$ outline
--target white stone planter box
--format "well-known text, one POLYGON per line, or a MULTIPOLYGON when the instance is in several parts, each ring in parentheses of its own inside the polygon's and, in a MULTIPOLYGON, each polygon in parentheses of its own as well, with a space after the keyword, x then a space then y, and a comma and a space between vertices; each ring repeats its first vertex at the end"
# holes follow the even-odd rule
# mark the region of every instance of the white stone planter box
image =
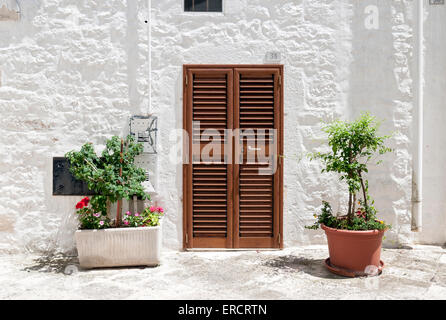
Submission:
POLYGON ((160 264, 160 258, 162 242, 162 226, 160 222, 160 226, 154 227, 120 228, 115 228, 96 230, 80 230, 76 231, 75 236, 80 266, 84 268, 114 267, 123 266, 155 266, 160 264))

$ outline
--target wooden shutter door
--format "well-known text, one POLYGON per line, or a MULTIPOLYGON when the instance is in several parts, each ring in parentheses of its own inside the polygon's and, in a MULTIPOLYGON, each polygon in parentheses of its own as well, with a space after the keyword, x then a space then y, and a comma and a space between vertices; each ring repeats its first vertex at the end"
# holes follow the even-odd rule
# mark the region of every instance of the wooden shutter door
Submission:
POLYGON ((183 248, 282 248, 282 194, 283 171, 281 158, 277 156, 283 154, 283 92, 281 81, 283 66, 197 65, 184 66, 183 79, 183 125, 189 136, 187 148, 189 150, 188 163, 183 165, 183 248), (199 135, 207 129, 214 129, 214 139, 223 142, 220 147, 212 151, 213 163, 202 157, 202 151, 207 150, 210 141, 199 135), (278 135, 258 136, 249 132, 244 132, 239 136, 225 135, 224 129, 235 129, 243 130, 276 129, 278 135), (267 161, 248 160, 249 148, 261 150, 272 157, 267 161), (247 142, 248 138, 254 137, 254 146, 247 142))
POLYGON ((234 248, 278 248, 282 246, 281 234, 282 178, 282 162, 278 155, 283 153, 282 148, 282 122, 281 67, 275 68, 235 68, 235 83, 234 126, 240 129, 242 134, 235 139, 236 154, 240 153, 240 163, 234 165, 234 248), (252 150, 251 156, 260 151, 270 156, 269 163, 263 159, 254 158, 248 159, 248 154, 252 150), (258 133, 257 129, 277 129, 275 137, 272 131, 263 136, 252 135, 253 132, 258 133), (253 129, 243 136, 244 130, 253 129))
POLYGON ((225 68, 218 69, 208 68, 185 68, 185 99, 184 103, 185 127, 189 135, 189 163, 183 168, 186 182, 182 185, 185 189, 184 209, 186 213, 186 221, 185 248, 232 248, 233 223, 232 188, 233 182, 232 165, 226 163, 228 159, 224 156, 224 146, 231 145, 225 135, 225 129, 233 129, 233 69, 225 68), (218 136, 216 140, 223 141, 221 149, 211 152, 214 161, 209 165, 208 160, 201 157, 201 152, 210 141, 202 141, 200 134, 207 129, 217 130, 218 136), (201 122, 198 129, 197 123, 197 121, 201 122))

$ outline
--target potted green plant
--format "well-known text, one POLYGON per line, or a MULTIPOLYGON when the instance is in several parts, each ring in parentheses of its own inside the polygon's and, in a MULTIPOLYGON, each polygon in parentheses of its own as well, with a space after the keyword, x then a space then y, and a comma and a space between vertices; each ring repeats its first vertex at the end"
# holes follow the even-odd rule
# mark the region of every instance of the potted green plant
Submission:
MULTIPOLYGON (((326 261, 327 267, 333 272, 349 276, 364 275, 368 273, 367 268, 382 270, 383 264, 380 258, 382 240, 384 233, 391 226, 376 217, 377 212, 374 206, 374 202, 369 194, 369 184, 365 176, 368 172, 368 166, 371 161, 376 161, 376 156, 382 155, 393 150, 386 146, 385 142, 390 136, 386 135, 382 136, 378 135, 379 123, 372 115, 365 113, 356 120, 351 122, 337 120, 324 126, 323 131, 328 134, 328 145, 330 149, 328 152, 315 152, 309 155, 311 160, 320 159, 324 165, 322 172, 335 172, 339 174, 339 179, 348 185, 348 204, 347 213, 343 215, 334 215, 330 204, 324 200, 321 214, 313 216, 318 220, 312 225, 305 228, 316 229, 320 227, 326 232, 330 257, 326 261)), ((375 163, 380 164, 382 159, 375 163)))
POLYGON ((161 236, 161 218, 164 214, 163 207, 147 207, 141 212, 132 212, 128 211, 122 216, 122 200, 136 196, 143 200, 149 200, 149 195, 145 192, 142 182, 146 179, 144 170, 135 166, 134 161, 136 156, 142 153, 143 149, 142 143, 135 143, 133 136, 128 136, 125 140, 115 136, 106 142, 105 148, 100 156, 97 155, 91 142, 84 144, 80 151, 70 151, 65 155, 70 164, 70 171, 75 178, 86 182, 90 190, 94 191, 96 195, 84 198, 76 204, 81 229, 76 231, 75 235, 80 265, 85 268, 147 265, 151 266, 160 264, 161 236), (111 204, 117 202, 117 211, 116 218, 112 219, 110 215, 111 204))

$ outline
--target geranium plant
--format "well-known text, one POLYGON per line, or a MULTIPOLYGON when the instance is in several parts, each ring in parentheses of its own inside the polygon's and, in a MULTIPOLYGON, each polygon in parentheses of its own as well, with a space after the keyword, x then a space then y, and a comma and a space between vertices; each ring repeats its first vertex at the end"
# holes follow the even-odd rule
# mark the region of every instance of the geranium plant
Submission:
POLYGON ((79 220, 81 229, 101 229, 110 227, 110 222, 109 218, 100 211, 100 207, 94 201, 90 201, 89 197, 85 197, 76 204, 77 213, 79 217, 79 220))
POLYGON ((151 206, 151 207, 146 208, 143 213, 145 217, 145 225, 148 226, 155 226, 159 225, 160 219, 164 214, 164 208, 160 207, 151 206))
MULTIPOLYGON (((369 185, 365 176, 368 172, 368 163, 376 160, 375 156, 379 156, 393 150, 386 146, 385 141, 391 136, 387 135, 382 136, 378 135, 379 123, 374 116, 365 113, 355 121, 349 122, 338 120, 326 125, 323 129, 328 135, 328 144, 331 149, 327 152, 315 152, 310 155, 310 159, 320 159, 324 165, 322 172, 335 172, 339 174, 339 179, 346 182, 348 187, 348 207, 347 214, 342 216, 335 216, 329 203, 324 200, 321 215, 314 215, 317 220, 314 225, 306 228, 316 229, 322 224, 330 228, 353 230, 383 230, 391 227, 385 222, 376 218, 377 211, 374 206, 374 202, 368 193, 369 185), (357 201, 358 193, 362 198, 357 201)), ((381 160, 375 163, 380 164, 381 160)))
POLYGON ((129 211, 126 212, 123 218, 123 222, 124 226, 131 227, 139 227, 158 226, 160 222, 160 218, 164 215, 164 209, 161 207, 156 207, 152 206, 147 208, 141 213, 137 212, 133 214, 129 211))
MULTIPOLYGON (((149 199, 149 195, 144 190, 142 183, 146 178, 144 169, 136 167, 134 164, 135 157, 143 152, 143 147, 141 143, 136 143, 133 137, 129 135, 125 140, 115 136, 107 140, 105 148, 99 157, 96 153, 92 143, 87 143, 82 146, 80 151, 70 151, 65 155, 70 164, 70 172, 78 179, 86 182, 89 189, 97 193, 97 195, 91 197, 91 203, 94 213, 99 213, 103 216, 107 216, 107 202, 111 203, 125 199, 129 199, 135 195, 143 199, 149 199)), ((120 214, 118 213, 116 224, 118 227, 121 223, 120 214)))
POLYGON ((80 223, 80 230, 75 231, 76 244, 80 266, 84 268, 136 266, 146 265, 151 266, 159 265, 162 242, 162 228, 160 224, 160 218, 164 213, 163 208, 153 206, 145 209, 141 212, 132 212, 128 211, 122 216, 122 199, 129 200, 136 196, 144 200, 149 199, 149 195, 145 192, 142 183, 146 180, 145 171, 134 164, 135 157, 144 151, 141 143, 135 143, 133 136, 128 136, 125 140, 115 136, 106 142, 106 146, 101 155, 97 155, 91 143, 84 144, 80 151, 71 151, 66 154, 70 164, 70 171, 76 178, 86 182, 90 190, 94 191, 98 194, 90 198, 86 197, 77 203, 76 207, 80 223), (110 221, 108 210, 113 202, 117 202, 117 211, 115 221, 110 221), (106 228, 115 228, 107 230, 81 230, 84 229, 104 229, 106 228))

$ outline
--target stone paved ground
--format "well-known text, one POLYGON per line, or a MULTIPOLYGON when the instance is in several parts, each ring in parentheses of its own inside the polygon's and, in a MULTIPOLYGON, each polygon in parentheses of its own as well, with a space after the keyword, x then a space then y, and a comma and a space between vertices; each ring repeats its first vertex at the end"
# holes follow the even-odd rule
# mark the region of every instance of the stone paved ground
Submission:
POLYGON ((410 299, 446 299, 446 247, 428 246, 418 246, 402 249, 383 249, 382 258, 385 262, 386 266, 381 276, 369 278, 343 278, 330 273, 323 267, 323 262, 327 255, 327 248, 323 246, 285 248, 281 251, 180 252, 164 250, 162 265, 155 268, 129 268, 86 270, 77 270, 77 258, 62 256, 44 257, 11 255, 0 257, 0 299, 410 299))

